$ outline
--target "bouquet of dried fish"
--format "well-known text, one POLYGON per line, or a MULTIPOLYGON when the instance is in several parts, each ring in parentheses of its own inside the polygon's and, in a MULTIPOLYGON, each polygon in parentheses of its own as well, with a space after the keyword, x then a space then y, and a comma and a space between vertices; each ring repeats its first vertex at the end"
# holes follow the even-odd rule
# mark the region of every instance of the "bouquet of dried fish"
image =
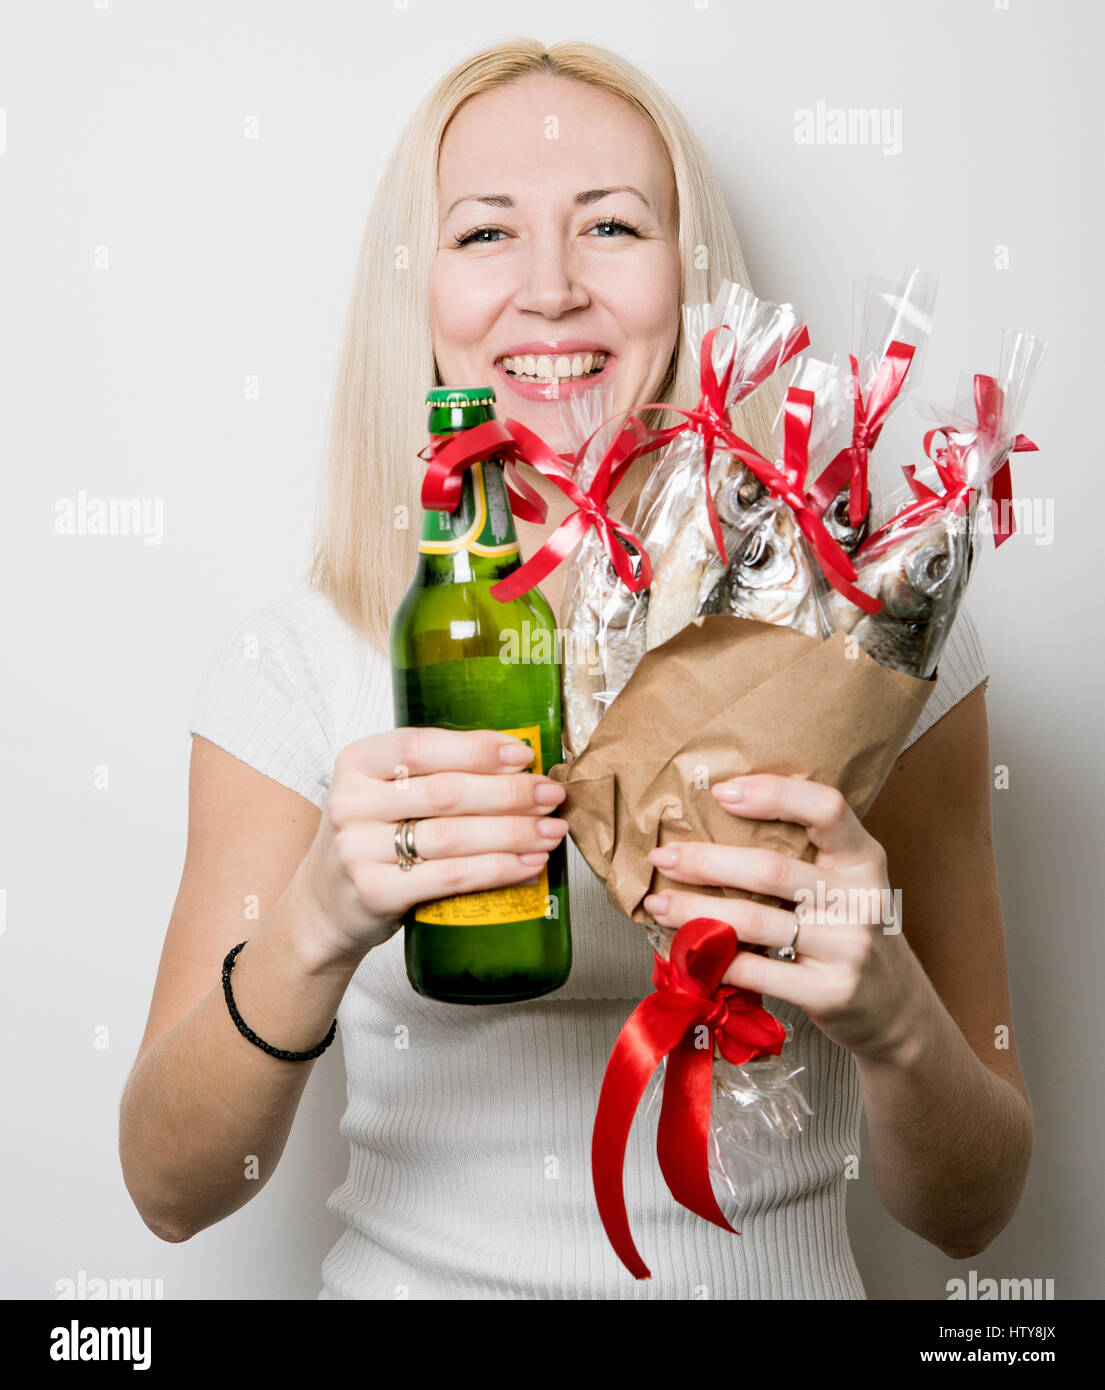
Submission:
POLYGON ((905 467, 908 505, 899 506, 901 494, 892 499, 891 514, 856 550, 857 582, 881 602, 877 613, 864 613, 842 599, 832 603, 833 627, 847 634, 882 665, 923 679, 934 675, 964 592, 981 536, 989 528, 999 546, 1012 531, 1009 454, 1037 448, 1016 426, 1046 345, 1023 332, 1005 332, 999 377, 980 374, 962 380, 954 407, 928 407, 939 424, 925 435, 924 448, 935 469, 937 489, 917 478, 915 465, 905 467))
MULTIPOLYGON (((787 1031, 753 996, 719 985, 736 938, 721 919, 702 918, 675 931, 655 924, 642 905, 647 894, 678 888, 650 864, 649 850, 686 839, 765 848, 809 860, 816 855, 802 826, 731 817, 708 791, 721 781, 764 770, 836 786, 861 819, 870 807, 933 690, 932 676, 971 566, 985 498, 997 506, 1011 497, 1008 454, 1035 446, 1015 429, 1043 345, 1024 334, 1008 337, 999 377, 976 376, 924 438, 941 491, 904 469, 912 502, 872 508, 868 456, 928 332, 932 282, 916 271, 897 287, 865 288, 860 350, 847 372, 815 359, 798 360, 765 457, 733 431, 726 410, 806 345, 788 307, 767 305, 730 284, 713 306, 684 306, 698 345, 702 399, 677 430, 649 431, 633 416, 617 429, 597 420, 609 402, 572 403, 575 475, 516 422, 506 421, 520 452, 576 501, 569 541, 552 537, 527 564, 534 580, 570 555, 564 618, 572 640, 564 657, 570 759, 549 770, 569 791, 563 810, 577 846, 617 907, 649 929, 657 988, 627 1020, 604 1077, 592 1148, 596 1194, 605 1228, 623 1261, 641 1278, 648 1275, 629 1233, 620 1176, 626 1140, 639 1099, 658 1102, 658 1065, 665 1067, 658 1153, 672 1196, 697 1214, 729 1229, 710 1188, 710 1174, 736 1193, 777 1158, 779 1139, 800 1131, 809 1112, 783 1050, 787 1031), (608 496, 634 457, 662 448, 631 529, 608 518, 608 496), (741 341, 741 324, 764 332, 758 351, 741 341)), ((720 897, 760 897, 724 887, 720 897)), ((1009 533, 1007 514, 994 539, 1009 533)))

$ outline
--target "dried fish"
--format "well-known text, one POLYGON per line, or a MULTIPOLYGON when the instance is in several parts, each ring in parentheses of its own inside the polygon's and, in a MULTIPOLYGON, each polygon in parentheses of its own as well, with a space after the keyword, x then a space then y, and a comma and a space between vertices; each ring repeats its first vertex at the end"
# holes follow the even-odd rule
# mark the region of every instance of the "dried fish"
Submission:
POLYGON ((820 639, 827 634, 827 625, 822 613, 812 563, 798 527, 786 506, 778 502, 770 508, 734 555, 730 565, 702 607, 703 613, 723 613, 791 627, 820 639))
POLYGON ((973 540, 961 517, 945 516, 937 524, 906 533, 867 562, 857 564, 857 586, 881 600, 883 609, 870 616, 851 606, 856 616, 849 629, 862 648, 881 664, 924 679, 933 675, 966 584, 973 540))

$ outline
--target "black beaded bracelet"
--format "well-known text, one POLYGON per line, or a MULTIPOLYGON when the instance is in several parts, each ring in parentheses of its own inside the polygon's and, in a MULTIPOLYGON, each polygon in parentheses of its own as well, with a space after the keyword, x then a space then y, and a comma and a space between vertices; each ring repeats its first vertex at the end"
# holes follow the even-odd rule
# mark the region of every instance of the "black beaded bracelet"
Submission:
POLYGON ((270 1055, 286 1061, 303 1061, 312 1059, 320 1055, 332 1042, 335 1036, 338 1018, 335 1018, 324 1041, 310 1051, 298 1052, 274 1048, 258 1037, 245 1023, 237 1009, 231 992, 230 977, 236 957, 247 942, 243 941, 230 950, 224 960, 222 970, 223 990, 230 1014, 239 1030, 247 1039, 270 1055))

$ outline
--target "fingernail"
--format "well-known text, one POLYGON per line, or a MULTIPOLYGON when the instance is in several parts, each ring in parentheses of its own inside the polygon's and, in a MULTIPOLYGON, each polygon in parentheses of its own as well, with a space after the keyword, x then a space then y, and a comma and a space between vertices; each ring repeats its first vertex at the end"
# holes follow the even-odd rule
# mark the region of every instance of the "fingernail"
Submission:
POLYGON ((543 864, 547 861, 549 856, 547 852, 530 852, 521 854, 518 857, 521 862, 528 865, 538 865, 543 864))
POLYGON ((650 851, 649 856, 652 863, 658 867, 665 868, 675 867, 678 860, 678 849, 670 848, 657 848, 650 851))
POLYGON ((541 836, 549 838, 560 838, 568 829, 567 822, 560 819, 544 818, 537 822, 537 830, 541 836))
POLYGON ((563 787, 555 783, 545 782, 536 785, 533 793, 535 803, 543 805, 551 805, 556 804, 563 799, 565 792, 563 787))
POLYGON ((655 916, 662 916, 668 912, 670 904, 670 894, 647 894, 643 901, 644 908, 655 916))
POLYGON ((728 801, 738 801, 745 798, 747 791, 747 785, 741 780, 717 785, 714 789, 715 794, 721 799, 728 801))
POLYGON ((519 766, 530 762, 534 756, 534 749, 519 741, 502 744, 499 748, 498 753, 500 761, 507 765, 519 766))

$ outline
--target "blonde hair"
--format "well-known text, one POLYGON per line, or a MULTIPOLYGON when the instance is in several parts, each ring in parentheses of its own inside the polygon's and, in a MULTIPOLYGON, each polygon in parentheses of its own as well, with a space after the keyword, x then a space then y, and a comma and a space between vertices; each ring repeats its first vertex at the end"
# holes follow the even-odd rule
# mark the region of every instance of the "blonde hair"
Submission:
MULTIPOLYGON (((421 513, 419 494, 425 464, 416 455, 427 442, 425 390, 436 383, 429 304, 429 282, 440 233, 437 182, 438 153, 445 129, 461 105, 476 94, 537 74, 588 82, 626 100, 652 123, 668 153, 677 195, 682 303, 712 300, 724 278, 751 287, 735 230, 718 183, 695 135, 675 105, 651 79, 613 52, 590 44, 569 42, 549 46, 521 36, 486 48, 463 60, 429 92, 402 132, 372 202, 361 244, 331 406, 327 486, 321 495, 308 583, 327 594, 347 622, 386 653, 391 614, 414 574, 421 513)), ((732 415, 734 426, 757 448, 766 453, 783 389, 772 379, 732 415)), ((699 398, 698 378, 681 326, 673 361, 655 398, 690 408, 699 398)))

